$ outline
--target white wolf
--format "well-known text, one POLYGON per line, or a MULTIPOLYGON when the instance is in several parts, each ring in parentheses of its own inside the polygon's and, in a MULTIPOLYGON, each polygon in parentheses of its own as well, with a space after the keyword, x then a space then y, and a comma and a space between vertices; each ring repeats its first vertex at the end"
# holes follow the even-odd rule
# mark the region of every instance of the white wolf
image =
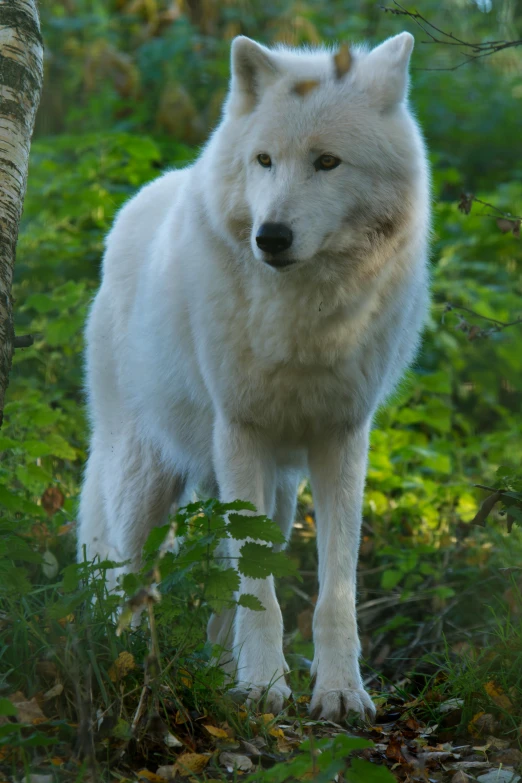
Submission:
MULTIPOLYGON (((427 164, 421 134, 407 107, 408 67, 413 37, 403 32, 372 50, 342 47, 336 55, 326 50, 269 49, 241 36, 232 43, 232 78, 221 122, 194 165, 168 173, 143 188, 120 212, 107 240, 102 284, 93 304, 87 327, 87 381, 93 437, 80 504, 79 551, 137 565, 146 536, 191 487, 202 484, 225 501, 244 498, 279 523, 287 537, 292 529, 299 478, 309 470, 317 515, 319 595, 315 611, 312 714, 337 721, 348 709, 372 715, 375 709, 361 682, 356 614, 356 572, 369 434, 373 413, 414 356, 428 301, 427 242, 429 227, 429 193, 427 164)), ((282 617, 272 579, 242 579, 241 590, 257 595, 265 607, 264 613, 240 607, 235 615, 213 617, 209 624, 209 638, 224 642, 230 627, 238 678, 254 699, 266 692, 269 710, 278 711, 289 694, 282 644, 282 617)), ((238 556, 236 542, 230 541, 230 556, 238 556)))

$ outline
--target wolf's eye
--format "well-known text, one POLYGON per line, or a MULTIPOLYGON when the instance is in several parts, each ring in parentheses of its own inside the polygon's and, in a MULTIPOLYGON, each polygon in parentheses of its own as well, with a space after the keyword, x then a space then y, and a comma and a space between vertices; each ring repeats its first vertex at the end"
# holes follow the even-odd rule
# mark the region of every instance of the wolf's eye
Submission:
POLYGON ((272 163, 271 159, 269 155, 264 153, 262 153, 257 156, 257 160, 262 167, 266 168, 270 168, 272 164, 272 163))
POLYGON ((328 154, 322 154, 314 163, 314 167, 316 171, 322 170, 327 171, 334 169, 341 163, 340 159, 332 155, 328 154))

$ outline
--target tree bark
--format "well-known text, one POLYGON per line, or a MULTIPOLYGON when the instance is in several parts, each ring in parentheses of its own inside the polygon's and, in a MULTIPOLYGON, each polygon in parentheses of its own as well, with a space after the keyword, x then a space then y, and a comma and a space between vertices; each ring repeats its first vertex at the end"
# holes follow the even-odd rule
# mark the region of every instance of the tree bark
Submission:
POLYGON ((18 233, 26 187, 31 137, 43 82, 43 46, 36 0, 0 0, 0 428, 2 424, 5 395, 8 384, 14 346, 12 283, 18 233))

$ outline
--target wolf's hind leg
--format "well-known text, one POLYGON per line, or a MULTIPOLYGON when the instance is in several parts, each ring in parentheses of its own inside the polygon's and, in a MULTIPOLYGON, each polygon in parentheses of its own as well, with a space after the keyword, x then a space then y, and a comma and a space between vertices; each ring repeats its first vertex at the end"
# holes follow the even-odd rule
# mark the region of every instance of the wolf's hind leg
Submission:
POLYGON ((110 575, 110 587, 115 587, 118 575, 127 571, 137 569, 140 564, 143 545, 152 529, 166 522, 170 506, 179 502, 185 486, 185 478, 162 461, 158 453, 149 444, 144 444, 134 437, 128 435, 120 437, 102 450, 95 447, 90 457, 80 505, 80 558, 84 543, 89 560, 98 554, 102 559, 108 557, 118 562, 128 562, 126 566, 114 570, 110 575))

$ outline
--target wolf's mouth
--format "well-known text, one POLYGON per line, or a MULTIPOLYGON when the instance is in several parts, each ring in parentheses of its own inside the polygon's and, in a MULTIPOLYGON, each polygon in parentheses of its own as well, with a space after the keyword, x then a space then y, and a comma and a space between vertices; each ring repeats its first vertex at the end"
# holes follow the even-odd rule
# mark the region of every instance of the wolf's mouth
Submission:
POLYGON ((274 268, 279 269, 291 266, 297 263, 297 259, 289 258, 282 258, 278 256, 266 256, 262 259, 266 264, 274 268))

